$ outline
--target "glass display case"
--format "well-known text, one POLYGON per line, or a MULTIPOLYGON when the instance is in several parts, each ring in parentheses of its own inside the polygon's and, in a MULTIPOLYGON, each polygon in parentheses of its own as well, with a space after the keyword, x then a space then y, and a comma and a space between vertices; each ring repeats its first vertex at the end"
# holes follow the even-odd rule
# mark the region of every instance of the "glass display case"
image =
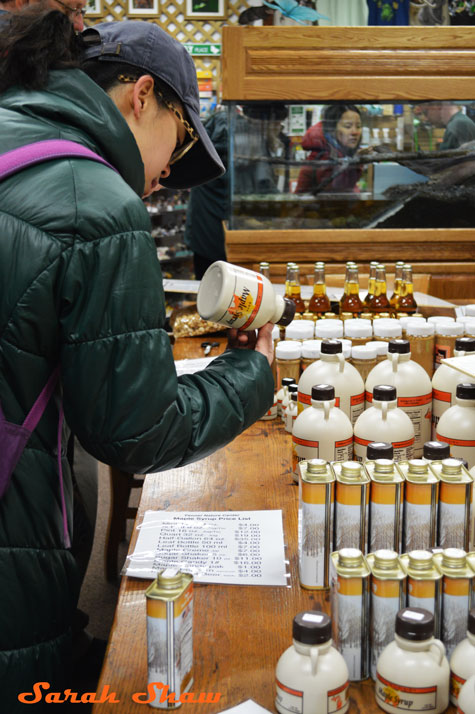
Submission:
MULTIPOLYGON (((474 293, 475 261, 475 137, 472 118, 475 112, 475 49, 471 27, 227 27, 223 28, 223 100, 228 116, 230 140, 228 166, 230 190, 229 220, 225 224, 227 260, 255 269, 263 259, 271 262, 271 274, 282 278, 286 260, 294 260, 309 269, 316 260, 326 261, 329 272, 342 272, 346 260, 354 260, 365 267, 376 258, 390 267, 401 258, 414 264, 414 272, 430 276, 431 293, 444 298, 465 297, 474 293), (346 149, 342 149, 337 120, 356 119, 359 139, 346 149), (454 120, 449 114, 456 116, 457 142, 451 137, 454 120), (350 116, 337 114, 343 106, 350 116)), ((350 125, 342 130, 351 133, 350 125)))
POLYGON ((345 102, 292 104, 282 102, 244 103, 231 102, 228 106, 230 207, 229 226, 230 230, 292 229, 455 228, 475 227, 475 124, 473 120, 475 105, 468 101, 447 101, 441 102, 390 102, 367 104, 345 102))

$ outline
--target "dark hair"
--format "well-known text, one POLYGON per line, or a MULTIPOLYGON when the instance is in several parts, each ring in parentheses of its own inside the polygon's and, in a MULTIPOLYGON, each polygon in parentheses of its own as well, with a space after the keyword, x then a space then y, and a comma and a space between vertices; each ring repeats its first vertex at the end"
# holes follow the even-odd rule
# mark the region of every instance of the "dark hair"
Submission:
POLYGON ((251 103, 242 104, 242 109, 245 116, 255 119, 268 120, 278 120, 282 121, 287 118, 288 111, 287 110, 287 105, 281 103, 269 102, 255 102, 251 103))
MULTIPOLYGON (((86 74, 106 92, 120 83, 119 76, 124 75, 137 79, 148 72, 128 63, 92 59, 82 62, 84 43, 83 38, 75 32, 70 19, 62 12, 48 8, 44 0, 27 7, 18 13, 10 14, 7 20, 0 23, 0 93, 14 86, 21 86, 30 89, 41 89, 47 85, 49 71, 55 69, 81 68, 86 74)), ((177 94, 165 83, 153 75, 155 95, 159 106, 166 106, 167 102, 177 107, 181 107, 181 102, 177 94)))
POLYGON ((349 111, 357 113, 361 118, 361 112, 355 105, 349 104, 334 104, 326 107, 323 112, 322 121, 324 133, 334 135, 335 133, 337 123, 345 112, 349 111))
POLYGON ((13 86, 21 86, 31 89, 40 89, 46 85, 49 70, 78 67, 81 51, 81 41, 76 35, 70 20, 65 14, 57 10, 46 9, 42 2, 28 6, 20 12, 11 14, 0 25, 0 93, 13 86))

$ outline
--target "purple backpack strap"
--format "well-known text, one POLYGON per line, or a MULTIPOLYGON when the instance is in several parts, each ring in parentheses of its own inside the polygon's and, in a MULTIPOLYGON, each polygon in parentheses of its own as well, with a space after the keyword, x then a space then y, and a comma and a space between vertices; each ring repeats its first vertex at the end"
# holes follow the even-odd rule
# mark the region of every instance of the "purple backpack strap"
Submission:
MULTIPOLYGON (((59 378, 59 365, 51 375, 27 416, 23 424, 19 425, 6 421, 0 404, 0 499, 8 487, 11 476, 32 433, 36 427, 53 393, 59 378)), ((83 158, 101 163, 118 173, 114 167, 99 155, 81 144, 66 140, 45 140, 17 148, 0 155, 0 181, 30 166, 50 160, 61 158, 83 158)), ((57 435, 57 453, 64 540, 65 547, 69 548, 71 544, 68 528, 63 479, 61 446, 62 428, 64 416, 62 401, 59 412, 57 435)))
POLYGON ((60 158, 82 158, 92 160, 103 164, 118 173, 118 171, 108 162, 96 153, 88 148, 76 142, 58 139, 59 140, 45 140, 26 145, 9 151, 0 155, 0 180, 4 179, 25 168, 43 162, 60 158))

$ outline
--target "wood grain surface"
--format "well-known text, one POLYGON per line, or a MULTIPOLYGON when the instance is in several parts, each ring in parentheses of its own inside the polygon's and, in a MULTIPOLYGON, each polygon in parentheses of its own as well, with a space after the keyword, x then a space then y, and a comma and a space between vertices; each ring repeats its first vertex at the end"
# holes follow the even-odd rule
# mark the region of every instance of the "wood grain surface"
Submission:
MULTIPOLYGON (((145 511, 150 509, 176 511, 197 510, 245 510, 282 509, 285 539, 290 576, 290 587, 267 587, 196 584, 194 598, 194 692, 221 693, 220 702, 208 704, 184 704, 182 710, 191 714, 202 712, 209 714, 223 711, 249 698, 274 713, 274 673, 278 658, 292 642, 292 619, 298 612, 308 609, 329 611, 328 593, 305 591, 299 586, 297 566, 297 520, 298 490, 290 473, 291 441, 280 420, 257 423, 227 446, 206 459, 185 467, 146 476, 137 519, 139 524, 145 511)), ((147 711, 147 705, 132 702, 133 693, 147 691, 147 660, 145 590, 151 581, 123 577, 105 662, 97 692, 108 684, 121 703, 114 710, 124 714, 133 714, 147 711)), ((381 711, 375 703, 372 680, 350 686, 351 703, 349 713, 370 714, 381 711)), ((198 343, 178 340, 174 348, 176 358, 191 356, 192 345, 198 343)), ((94 704, 93 714, 111 712, 110 703, 94 704)), ((136 534, 135 530, 128 552, 134 549, 136 534)))

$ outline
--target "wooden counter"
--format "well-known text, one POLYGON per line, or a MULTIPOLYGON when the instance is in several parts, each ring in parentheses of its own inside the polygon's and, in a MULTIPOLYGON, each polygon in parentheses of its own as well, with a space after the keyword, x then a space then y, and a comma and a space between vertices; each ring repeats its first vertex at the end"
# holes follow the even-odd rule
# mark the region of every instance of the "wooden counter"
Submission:
MULTIPOLYGON (((258 422, 229 445, 206 459, 182 468, 149 475, 145 479, 138 515, 138 523, 147 509, 176 511, 197 510, 241 510, 282 509, 285 539, 291 577, 291 587, 264 587, 199 584, 195 586, 194 609, 194 647, 195 667, 193 692, 221 693, 220 702, 211 704, 184 704, 182 710, 191 714, 220 712, 250 698, 274 713, 274 673, 278 658, 292 642, 292 618, 304 609, 322 609, 329 612, 328 593, 305 591, 299 587, 297 565, 297 512, 298 490, 289 472, 291 441, 281 422, 277 421, 258 422)), ((147 691, 147 655, 145 601, 144 591, 151 581, 123 577, 105 662, 97 691, 108 685, 120 701, 120 714, 133 714, 150 710, 132 700, 132 693, 147 691)), ((375 704, 371 679, 351 686, 350 713, 371 714, 382 711, 375 704)), ((178 340, 174 348, 176 359, 195 355, 189 341, 178 340)), ((93 714, 110 713, 110 703, 94 704, 93 714)), ((134 531, 129 552, 134 549, 136 535, 134 531)), ((209 338, 193 338, 195 343, 209 338)))

